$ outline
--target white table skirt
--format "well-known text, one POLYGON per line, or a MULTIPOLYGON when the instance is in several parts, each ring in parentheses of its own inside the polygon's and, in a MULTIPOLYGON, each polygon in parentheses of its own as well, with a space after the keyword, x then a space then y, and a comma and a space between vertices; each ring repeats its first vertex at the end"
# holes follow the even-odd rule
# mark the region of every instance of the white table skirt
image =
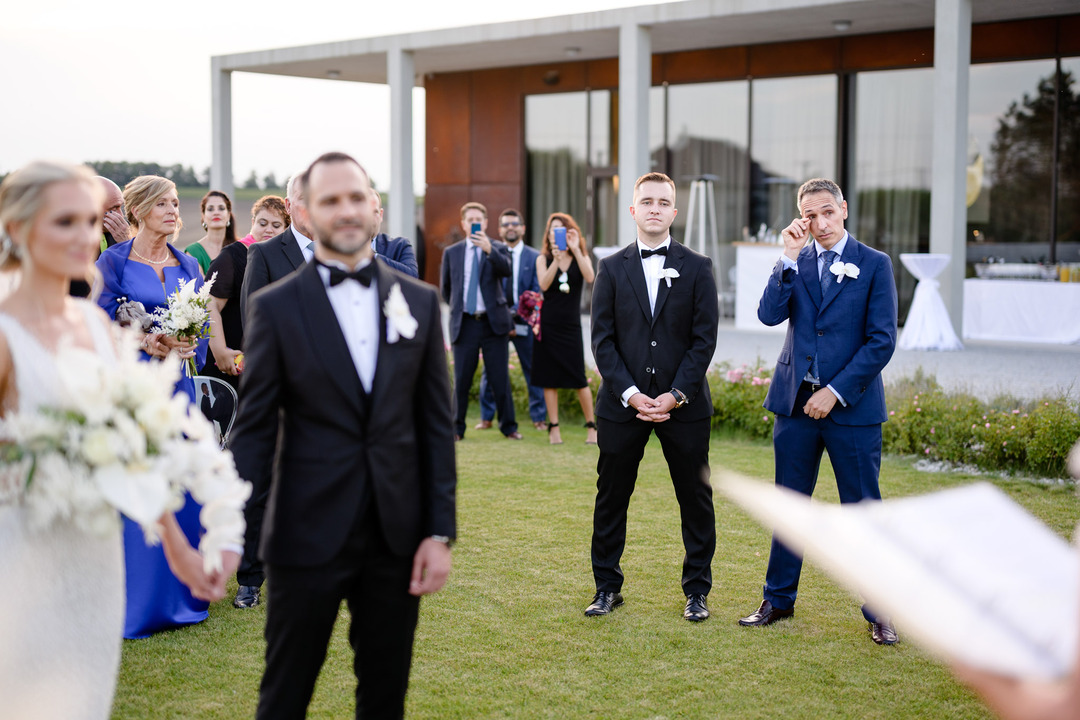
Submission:
POLYGON ((939 284, 936 279, 949 263, 951 256, 947 254, 913 253, 901 253, 899 259, 918 281, 905 325, 898 343, 900 350, 938 350, 943 351, 962 350, 963 346, 952 327, 947 308, 938 290, 939 284))
POLYGON ((963 337, 969 339, 1065 344, 1080 343, 1080 283, 1068 283, 1035 281, 966 279, 964 285, 963 337))

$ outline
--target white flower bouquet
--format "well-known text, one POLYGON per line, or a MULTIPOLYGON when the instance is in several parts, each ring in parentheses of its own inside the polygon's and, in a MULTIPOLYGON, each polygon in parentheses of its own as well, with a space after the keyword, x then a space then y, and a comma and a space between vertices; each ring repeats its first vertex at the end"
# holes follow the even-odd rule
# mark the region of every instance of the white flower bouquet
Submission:
MULTIPOLYGON (((210 290, 216 278, 216 272, 202 286, 197 292, 195 288, 196 279, 188 281, 170 295, 165 307, 158 307, 152 316, 156 322, 154 331, 176 338, 196 341, 210 336, 209 313, 210 290)), ((186 376, 191 377, 198 373, 194 358, 188 358, 185 362, 186 376)))
POLYGON ((182 508, 185 489, 202 505, 200 518, 205 532, 199 544, 207 573, 222 569, 222 548, 242 544, 245 525, 242 511, 252 489, 238 477, 230 452, 220 449, 209 422, 185 396, 172 394, 180 370, 174 358, 161 363, 138 362, 135 337, 124 331, 116 364, 103 363, 97 356, 68 346, 57 354, 59 406, 9 414, 0 421, 0 496, 4 489, 27 508, 30 527, 41 530, 56 522, 72 523, 89 532, 102 533, 117 525, 117 509, 142 526, 149 542, 158 541, 158 520, 163 512, 182 508))

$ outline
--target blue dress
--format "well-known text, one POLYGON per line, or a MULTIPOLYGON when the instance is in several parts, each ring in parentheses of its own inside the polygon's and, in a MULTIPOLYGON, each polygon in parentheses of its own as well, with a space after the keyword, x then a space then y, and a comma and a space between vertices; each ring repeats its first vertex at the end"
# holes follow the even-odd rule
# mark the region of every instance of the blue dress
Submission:
MULTIPOLYGON (((124 638, 143 638, 167 629, 200 622, 207 617, 208 603, 195 599, 187 588, 171 572, 160 545, 148 546, 141 527, 124 517, 124 546, 126 585, 126 608, 124 638)), ((193 278, 198 288, 203 284, 203 277, 196 259, 169 245, 169 249, 180 262, 180 267, 164 267, 165 284, 159 281, 154 269, 145 264, 129 260, 133 241, 113 245, 102 253, 96 264, 102 275, 104 286, 97 303, 114 319, 119 303, 126 299, 141 302, 149 313, 166 305, 168 295, 193 278)), ((190 542, 197 547, 200 532, 199 507, 188 495, 183 508, 175 513, 176 519, 190 542)), ((184 393, 195 402, 195 386, 192 378, 182 376, 176 385, 175 393, 184 393)), ((201 368, 206 360, 207 339, 199 341, 196 353, 196 365, 201 368)), ((140 360, 149 361, 151 356, 140 351, 140 360)))

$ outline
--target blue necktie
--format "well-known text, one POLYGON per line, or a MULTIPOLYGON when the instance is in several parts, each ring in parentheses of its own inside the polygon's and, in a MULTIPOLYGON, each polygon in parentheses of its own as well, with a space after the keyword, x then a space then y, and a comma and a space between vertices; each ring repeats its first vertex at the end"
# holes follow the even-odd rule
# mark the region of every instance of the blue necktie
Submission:
MULTIPOLYGON (((835 276, 828 270, 835 261, 837 257, 837 252, 829 250, 822 253, 823 263, 821 269, 819 278, 823 303, 829 288, 830 284, 836 282, 835 276)), ((820 383, 821 379, 818 362, 818 356, 821 348, 817 347, 809 373, 815 383, 820 383)))
POLYGON ((465 301, 465 311, 468 315, 477 313, 477 299, 480 269, 478 250, 477 248, 467 246, 467 251, 472 254, 472 268, 465 301))

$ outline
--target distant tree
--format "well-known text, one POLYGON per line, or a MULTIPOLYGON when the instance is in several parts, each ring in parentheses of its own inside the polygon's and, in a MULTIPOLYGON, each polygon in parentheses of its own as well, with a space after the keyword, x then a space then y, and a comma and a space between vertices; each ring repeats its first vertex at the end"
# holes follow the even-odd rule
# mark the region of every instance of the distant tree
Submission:
POLYGON ((263 189, 268 190, 275 189, 279 187, 278 182, 274 173, 270 172, 263 178, 262 185, 263 189))
POLYGON ((1080 199, 1080 96, 1074 90, 1075 80, 1070 72, 1062 72, 1060 94, 1053 75, 1040 79, 1033 95, 1025 93, 1021 101, 1012 103, 1000 120, 991 148, 993 163, 991 174, 989 239, 998 242, 1047 242, 1050 226, 1049 195, 1052 185, 1055 94, 1059 105, 1059 241, 1076 240, 1080 232, 1080 212, 1075 208, 1080 199))
POLYGON ((150 162, 104 161, 91 161, 86 164, 98 174, 112 180, 122 187, 136 177, 143 175, 156 175, 166 177, 172 180, 180 187, 199 187, 203 186, 193 167, 176 164, 167 167, 159 164, 150 162))
POLYGON ((248 189, 259 189, 259 184, 257 175, 254 169, 253 169, 248 177, 243 184, 243 188, 248 189))

